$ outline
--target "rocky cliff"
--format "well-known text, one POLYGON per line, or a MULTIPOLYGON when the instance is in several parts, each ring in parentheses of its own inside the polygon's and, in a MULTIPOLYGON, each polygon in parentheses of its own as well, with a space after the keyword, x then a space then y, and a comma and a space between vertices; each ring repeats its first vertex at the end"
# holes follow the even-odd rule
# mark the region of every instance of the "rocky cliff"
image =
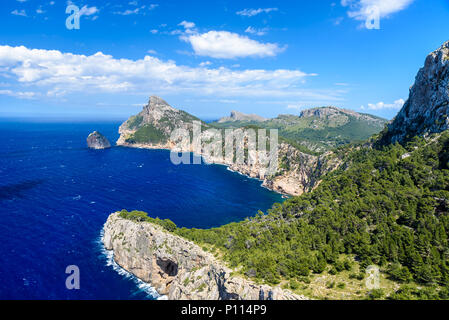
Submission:
MULTIPOLYGON (((228 165, 231 170, 262 180, 264 186, 278 192, 293 195, 299 195, 314 187, 316 180, 311 176, 317 176, 318 168, 320 173, 324 174, 338 167, 339 162, 334 152, 328 152, 320 156, 310 154, 301 151, 283 140, 279 143, 278 154, 279 165, 274 174, 258 162, 251 164, 247 161, 243 163, 235 163, 234 159, 227 159, 221 156, 211 157, 202 152, 197 152, 204 156, 207 162, 228 165)), ((184 129, 192 133, 194 121, 201 122, 201 141, 210 141, 210 129, 223 130, 223 128, 216 128, 181 110, 175 109, 162 99, 158 97, 152 96, 148 103, 138 115, 132 117, 122 124, 119 129, 120 137, 117 142, 118 146, 154 149, 167 149, 171 150, 175 148, 175 143, 169 138, 174 129, 184 129)), ((193 152, 192 145, 188 143, 180 147, 177 151, 188 151, 193 152)), ((239 143, 244 146, 245 141, 239 143)), ((257 159, 257 155, 250 155, 257 159)))
POLYGON ((445 130, 449 129, 449 40, 438 49, 428 55, 425 61, 424 67, 420 69, 416 77, 414 85, 411 87, 408 99, 394 120, 388 127, 388 131, 383 135, 383 143, 405 142, 410 138, 415 136, 441 132, 445 130))
POLYGON ((107 138, 97 131, 95 131, 89 135, 87 139, 87 146, 92 149, 106 149, 111 147, 110 143, 107 138))
POLYGON ((225 266, 212 255, 191 242, 168 232, 160 226, 149 222, 135 222, 120 217, 118 212, 110 215, 104 227, 103 242, 107 250, 113 250, 115 261, 122 267, 144 281, 150 283, 160 294, 165 295, 171 300, 297 300, 306 298, 278 287, 274 288, 267 285, 260 285, 238 276, 233 275, 233 270, 225 266))

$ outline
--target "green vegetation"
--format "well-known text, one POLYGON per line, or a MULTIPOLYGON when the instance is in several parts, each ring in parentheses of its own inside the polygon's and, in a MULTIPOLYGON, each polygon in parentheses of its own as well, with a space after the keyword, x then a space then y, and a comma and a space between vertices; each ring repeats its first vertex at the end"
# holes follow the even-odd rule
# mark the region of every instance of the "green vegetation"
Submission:
POLYGON ((177 227, 175 223, 168 219, 162 220, 158 218, 152 218, 147 216, 149 215, 145 212, 139 211, 133 211, 129 212, 126 210, 121 210, 119 216, 122 218, 138 222, 148 222, 162 226, 167 231, 171 232, 176 231, 177 227))
MULTIPOLYGON (((380 266, 386 282, 398 284, 382 290, 372 290, 366 294, 365 299, 449 299, 449 131, 440 134, 425 138, 414 138, 405 145, 395 144, 373 148, 360 146, 347 154, 341 167, 325 177, 320 185, 312 192, 286 200, 283 204, 276 204, 265 215, 261 212, 255 217, 208 230, 177 228, 173 223, 156 219, 156 223, 173 232, 203 246, 207 245, 219 249, 220 257, 249 277, 272 284, 288 281, 288 286, 294 290, 307 290, 307 281, 302 288, 297 282, 306 279, 314 286, 318 277, 324 276, 328 281, 326 289, 335 291, 354 290, 355 286, 348 286, 349 281, 363 281, 365 267, 374 264, 380 266)), ((141 213, 131 214, 131 219, 151 219, 141 217, 141 213)))
POLYGON ((127 142, 132 143, 149 143, 147 142, 159 143, 167 141, 168 137, 160 130, 151 125, 145 125, 141 127, 136 131, 136 132, 126 139, 127 142))
POLYGON ((128 125, 130 129, 135 129, 139 127, 142 124, 143 120, 143 116, 137 115, 136 116, 132 116, 128 121, 128 125))
POLYGON ((374 134, 379 133, 384 127, 386 120, 370 115, 362 115, 366 118, 358 118, 354 116, 345 114, 341 111, 336 111, 335 115, 321 118, 316 116, 308 117, 303 117, 291 115, 281 115, 276 118, 261 122, 257 121, 237 121, 220 123, 216 122, 211 123, 212 126, 219 128, 231 128, 250 127, 270 129, 278 129, 280 138, 289 143, 304 153, 314 154, 318 154, 331 149, 351 143, 366 140, 374 134))

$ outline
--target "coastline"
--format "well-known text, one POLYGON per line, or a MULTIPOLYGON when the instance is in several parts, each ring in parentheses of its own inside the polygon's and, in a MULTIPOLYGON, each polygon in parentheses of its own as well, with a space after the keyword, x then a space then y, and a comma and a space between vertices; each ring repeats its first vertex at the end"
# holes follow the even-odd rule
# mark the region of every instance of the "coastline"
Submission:
MULTIPOLYGON (((243 176, 248 178, 257 180, 261 182, 260 186, 266 189, 279 194, 283 196, 284 199, 294 196, 301 195, 297 194, 289 193, 269 186, 274 185, 273 181, 265 178, 263 180, 260 176, 252 176, 247 173, 232 168, 232 164, 230 164, 223 162, 214 162, 208 163, 202 154, 198 154, 192 151, 186 151, 195 156, 200 157, 204 160, 206 165, 216 165, 225 166, 228 171, 239 174, 243 176)), ((133 148, 137 149, 154 150, 161 150, 172 151, 172 148, 162 145, 134 144, 130 144, 125 142, 121 142, 119 138, 116 144, 116 147, 133 148)))
POLYGON ((121 266, 114 258, 114 250, 108 250, 104 244, 105 225, 103 225, 98 238, 96 242, 99 247, 101 253, 102 259, 105 259, 105 263, 107 267, 111 267, 116 273, 125 278, 130 279, 133 281, 138 289, 146 294, 149 300, 167 300, 166 296, 160 294, 151 284, 146 282, 121 266))
POLYGON ((126 276, 129 272, 137 279, 147 284, 161 296, 160 300, 166 299, 171 300, 309 300, 305 296, 296 294, 279 286, 272 286, 265 284, 258 284, 237 274, 223 262, 210 253, 205 251, 196 244, 165 229, 161 226, 150 222, 138 222, 121 217, 120 213, 116 212, 109 216, 103 228, 103 235, 101 240, 107 253, 121 269, 125 271, 126 276))

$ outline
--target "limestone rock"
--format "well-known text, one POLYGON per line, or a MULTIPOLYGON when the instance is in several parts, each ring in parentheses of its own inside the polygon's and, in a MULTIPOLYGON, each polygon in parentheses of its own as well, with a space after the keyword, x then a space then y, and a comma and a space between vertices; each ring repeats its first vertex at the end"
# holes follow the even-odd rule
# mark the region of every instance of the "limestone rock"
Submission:
POLYGON ((111 145, 107 138, 97 131, 95 131, 89 135, 87 139, 87 144, 89 148, 94 149, 104 149, 111 148, 111 145))
POLYGON ((232 274, 232 270, 219 261, 211 254, 203 250, 195 244, 185 239, 170 233, 160 226, 147 222, 136 222, 121 218, 118 212, 110 215, 104 227, 103 242, 107 250, 113 250, 114 260, 122 267, 142 280, 151 284, 161 295, 166 295, 169 300, 302 300, 308 298, 277 287, 257 284, 251 281, 232 274))
POLYGON ((218 123, 232 122, 237 121, 248 121, 261 122, 267 120, 267 119, 255 114, 247 114, 237 111, 232 111, 230 115, 230 117, 225 117, 218 120, 218 123))
POLYGON ((424 67, 420 69, 416 77, 414 85, 410 89, 409 97, 403 107, 388 128, 388 132, 384 135, 383 139, 385 143, 404 142, 408 139, 414 136, 441 132, 445 130, 449 129, 449 40, 438 49, 428 55, 425 61, 424 67))
MULTIPOLYGON (((222 156, 210 156, 204 153, 204 143, 201 152, 196 153, 201 155, 206 162, 227 165, 232 170, 254 178, 262 180, 262 184, 266 187, 279 192, 291 195, 299 195, 314 187, 316 180, 317 172, 326 172, 326 170, 317 170, 324 167, 327 162, 322 160, 336 155, 330 152, 319 157, 302 152, 288 143, 282 142, 279 146, 278 153, 279 165, 275 174, 269 173, 267 168, 263 166, 257 161, 252 164, 245 163, 241 164, 234 163, 232 159, 226 159, 222 156), (321 163, 321 167, 317 166, 321 163)), ((148 103, 138 115, 132 117, 122 124, 119 129, 120 137, 117 142, 118 146, 153 149, 163 149, 174 150, 176 145, 176 152, 195 152, 190 143, 180 145, 180 147, 170 140, 170 134, 175 129, 182 129, 192 132, 193 121, 201 121, 184 111, 174 108, 161 98, 152 95, 148 103)), ((210 133, 215 129, 207 123, 201 122, 201 141, 209 141, 214 136, 210 133)), ((242 119, 242 113, 233 112, 234 119, 242 119)), ((245 141, 239 141, 239 147, 245 147, 245 141)), ((250 153, 251 157, 258 159, 257 153, 250 153)), ((334 170, 335 165, 328 168, 334 170)))

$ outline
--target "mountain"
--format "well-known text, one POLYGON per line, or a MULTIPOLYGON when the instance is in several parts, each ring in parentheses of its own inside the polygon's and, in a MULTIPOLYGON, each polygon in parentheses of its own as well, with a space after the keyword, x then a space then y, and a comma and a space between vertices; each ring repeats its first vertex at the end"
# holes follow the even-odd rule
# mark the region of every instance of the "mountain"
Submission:
POLYGON ((404 142, 417 135, 436 133, 449 129, 449 40, 439 48, 427 56, 424 67, 420 69, 416 77, 414 85, 411 87, 409 97, 402 109, 388 127, 388 131, 384 133, 383 140, 384 143, 404 142))
MULTIPOLYGON (((258 164, 249 164, 247 154, 244 164, 235 163, 233 159, 227 159, 221 156, 209 157, 204 153, 205 147, 204 141, 209 141, 208 130, 217 128, 211 124, 208 124, 185 112, 174 108, 161 98, 152 95, 147 104, 140 113, 132 117, 122 124, 119 129, 120 136, 117 142, 118 146, 154 149, 167 149, 172 150, 175 146, 175 142, 170 140, 170 135, 173 130, 180 128, 192 133, 194 121, 200 122, 202 132, 200 137, 203 142, 200 154, 204 156, 208 162, 228 165, 231 170, 236 171, 251 177, 261 179, 266 187, 279 192, 292 195, 298 195, 314 187, 319 181, 319 177, 325 173, 334 170, 339 164, 337 156, 331 152, 318 155, 305 152, 281 137, 278 150, 279 164, 274 173, 267 173, 267 168, 258 164)), ((190 143, 181 146, 180 151, 194 152, 190 143)), ((225 126, 219 129, 224 136, 223 129, 231 127, 225 126)), ((246 141, 240 143, 246 148, 246 141)))
POLYGON ((223 123, 240 121, 253 122, 261 122, 266 120, 268 120, 264 118, 255 114, 246 114, 236 111, 231 111, 230 117, 225 117, 218 120, 218 123, 223 123))
POLYGON ((390 126, 381 133, 360 144, 345 146, 335 150, 339 164, 334 170, 320 176, 320 182, 301 196, 293 197, 280 204, 275 204, 266 214, 260 213, 241 222, 206 230, 180 228, 168 223, 170 232, 194 242, 227 262, 239 275, 274 286, 278 285, 300 295, 321 299, 449 299, 449 131, 447 127, 447 94, 449 87, 447 72, 447 42, 442 47, 429 55, 411 90, 409 99, 390 126))
MULTIPOLYGON (((303 111, 300 116, 283 115, 276 118, 262 121, 262 117, 233 112, 230 117, 233 121, 206 123, 184 111, 176 109, 159 97, 152 96, 147 104, 140 113, 132 117, 122 124, 119 129, 120 137, 116 144, 120 146, 155 149, 167 149, 172 150, 175 146, 175 142, 170 140, 170 134, 176 129, 183 129, 193 133, 193 121, 201 122, 201 152, 195 152, 203 155, 208 162, 228 165, 231 170, 236 171, 251 177, 263 180, 263 185, 270 189, 289 195, 299 195, 312 189, 319 183, 323 175, 336 169, 341 163, 338 155, 332 151, 334 147, 363 139, 374 133, 378 133, 383 127, 386 121, 380 118, 334 107, 317 108, 303 111), (279 129, 279 150, 278 154, 279 164, 274 173, 269 173, 266 167, 256 164, 250 165, 247 154, 244 164, 237 164, 231 159, 226 159, 221 156, 209 157, 203 152, 206 148, 204 141, 209 141, 211 137, 207 132, 214 129, 220 131, 223 138, 224 130, 230 128, 240 128, 244 130, 255 129, 279 129)), ((195 151, 190 144, 182 144, 180 151, 195 151)), ((247 140, 244 141, 242 147, 246 148, 247 140)), ((250 154, 257 158, 257 154, 250 154)))
POLYGON ((371 115, 359 113, 349 110, 342 109, 332 106, 315 108, 302 111, 299 116, 293 115, 280 115, 275 118, 262 121, 252 121, 245 119, 244 121, 236 119, 226 122, 222 119, 217 122, 210 123, 212 126, 221 127, 243 127, 251 124, 261 128, 272 129, 278 129, 281 136, 298 146, 302 146, 302 150, 314 153, 322 153, 330 150, 336 147, 355 142, 365 140, 374 134, 378 133, 385 127, 387 120, 371 115))
MULTIPOLYGON (((159 97, 155 96, 151 96, 148 103, 139 114, 130 118, 120 126, 119 130, 120 136, 116 145, 127 146, 137 146, 142 145, 155 148, 165 148, 170 149, 172 145, 169 140, 171 132, 176 128, 181 128, 191 131, 193 121, 200 121, 200 120, 184 111, 176 109, 171 106, 165 101, 159 97)), ((204 127, 209 127, 207 124, 203 123, 204 127)))

